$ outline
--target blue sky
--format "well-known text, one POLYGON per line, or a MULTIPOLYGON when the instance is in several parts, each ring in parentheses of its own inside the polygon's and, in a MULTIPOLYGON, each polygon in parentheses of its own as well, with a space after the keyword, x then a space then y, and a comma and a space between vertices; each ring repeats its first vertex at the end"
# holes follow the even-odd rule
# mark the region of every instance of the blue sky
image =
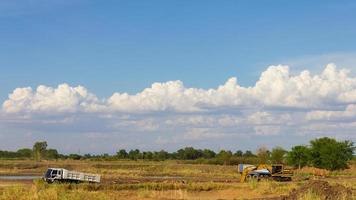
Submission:
POLYGON ((356 36, 355 15, 356 3, 352 1, 297 1, 293 2, 277 1, 134 1, 49 1, 41 0, 29 1, 4 0, 0 4, 0 39, 0 64, 2 71, 0 75, 1 94, 0 99, 4 100, 13 89, 20 86, 55 85, 65 82, 75 85, 83 84, 100 96, 106 96, 116 91, 138 92, 155 81, 180 80, 190 86, 207 88, 223 83, 229 76, 238 76, 241 85, 253 85, 266 65, 279 63, 289 59, 303 56, 355 51, 356 36))
MULTIPOLYGON (((281 64, 288 65, 292 76, 305 69, 320 75, 329 61, 337 64, 337 69, 346 68, 351 70, 356 69, 356 20, 356 2, 352 1, 113 1, 94 1, 76 0, 72 1, 22 0, 2 0, 0 4, 0 102, 6 101, 15 88, 30 87, 34 90, 40 85, 56 88, 59 84, 66 83, 73 87, 82 85, 99 99, 108 99, 116 92, 134 94, 150 87, 152 83, 179 80, 187 87, 208 89, 223 85, 229 77, 237 77, 238 85, 245 87, 254 86, 268 66, 281 64)), ((32 124, 28 131, 34 136, 33 140, 43 138, 51 141, 52 136, 38 133, 44 131, 34 128, 34 122, 18 122, 17 126, 12 125, 8 132, 19 133, 18 127, 27 127, 23 124, 32 124)), ((8 114, 3 114, 1 123, 6 127, 10 126, 8 114)), ((214 138, 214 133, 208 132, 206 127, 198 133, 214 138)), ((150 115, 150 121, 159 120, 162 113, 150 115)), ((151 141, 163 140, 165 135, 156 134, 151 141)), ((146 148, 164 148, 172 144, 152 145, 146 148)), ((102 146, 86 151, 110 151, 102 146)), ((343 110, 354 102, 348 101, 337 109, 343 110)), ((148 119, 141 114, 134 114, 135 119, 148 119)), ((91 117, 78 120, 83 123, 90 123, 91 117)), ((118 108, 121 117, 123 104, 120 99, 118 108)), ((95 136, 108 136, 95 129, 95 136)), ((62 134, 69 134, 76 131, 69 128, 62 134)), ((341 138, 352 139, 355 137, 346 134, 341 138)), ((125 131, 119 130, 110 130, 122 135, 125 131)), ((14 144, 20 139, 11 135, 14 144)), ((255 148, 254 144, 248 144, 244 148, 255 148)), ((175 146, 191 144, 183 141, 175 146)), ((138 143, 133 143, 127 147, 137 147, 138 143)), ((172 110, 182 108, 174 104, 172 110)), ((227 114, 219 108, 218 114, 227 114)), ((174 114, 168 114, 173 118, 178 119, 174 114)), ((2 148, 13 148, 3 144, 2 148)), ((253 111, 266 111, 254 108, 253 111)), ((224 147, 215 144, 214 148, 224 147)), ((300 138, 296 141, 306 142, 300 138)), ((74 149, 68 146, 68 151, 74 149)), ((92 134, 93 130, 87 130, 92 134)), ((221 103, 225 106, 230 104, 221 103)))

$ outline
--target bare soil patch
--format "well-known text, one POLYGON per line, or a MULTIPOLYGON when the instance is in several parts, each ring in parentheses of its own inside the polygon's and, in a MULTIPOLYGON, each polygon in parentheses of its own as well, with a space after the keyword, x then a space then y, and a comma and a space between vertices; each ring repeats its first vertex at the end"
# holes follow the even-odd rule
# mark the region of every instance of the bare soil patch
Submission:
POLYGON ((280 199, 287 200, 296 200, 301 199, 306 193, 311 192, 315 194, 321 198, 321 199, 330 200, 348 199, 352 200, 352 189, 350 188, 346 188, 346 187, 339 184, 331 185, 326 181, 318 180, 313 180, 315 181, 311 181, 297 189, 293 189, 288 196, 283 197, 280 199))

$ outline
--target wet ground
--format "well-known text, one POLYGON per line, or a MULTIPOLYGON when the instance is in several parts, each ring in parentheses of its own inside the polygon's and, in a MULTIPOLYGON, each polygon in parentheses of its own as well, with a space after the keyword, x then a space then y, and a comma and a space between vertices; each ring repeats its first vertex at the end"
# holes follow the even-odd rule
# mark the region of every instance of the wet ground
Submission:
POLYGON ((26 175, 0 175, 0 180, 15 180, 13 181, 18 180, 31 180, 38 179, 42 178, 42 176, 26 175))

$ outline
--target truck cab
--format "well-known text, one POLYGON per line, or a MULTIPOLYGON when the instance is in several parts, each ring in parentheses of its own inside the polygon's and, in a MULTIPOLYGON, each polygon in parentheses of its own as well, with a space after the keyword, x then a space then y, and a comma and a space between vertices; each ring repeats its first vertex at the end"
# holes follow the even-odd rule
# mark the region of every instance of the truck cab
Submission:
POLYGON ((52 183, 56 180, 62 180, 62 178, 63 170, 58 168, 48 168, 48 170, 46 172, 44 176, 44 180, 47 182, 52 183))

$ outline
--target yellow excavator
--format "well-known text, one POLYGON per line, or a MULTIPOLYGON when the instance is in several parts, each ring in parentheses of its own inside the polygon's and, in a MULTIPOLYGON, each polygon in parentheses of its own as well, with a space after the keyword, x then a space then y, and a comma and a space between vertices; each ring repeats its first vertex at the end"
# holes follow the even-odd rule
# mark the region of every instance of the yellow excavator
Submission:
POLYGON ((256 180, 258 181, 264 179, 271 179, 277 181, 291 181, 293 173, 290 169, 286 169, 282 164, 274 164, 270 165, 266 164, 253 165, 247 164, 239 164, 238 166, 238 170, 241 175, 240 180, 240 182, 243 182, 252 180, 256 180))

